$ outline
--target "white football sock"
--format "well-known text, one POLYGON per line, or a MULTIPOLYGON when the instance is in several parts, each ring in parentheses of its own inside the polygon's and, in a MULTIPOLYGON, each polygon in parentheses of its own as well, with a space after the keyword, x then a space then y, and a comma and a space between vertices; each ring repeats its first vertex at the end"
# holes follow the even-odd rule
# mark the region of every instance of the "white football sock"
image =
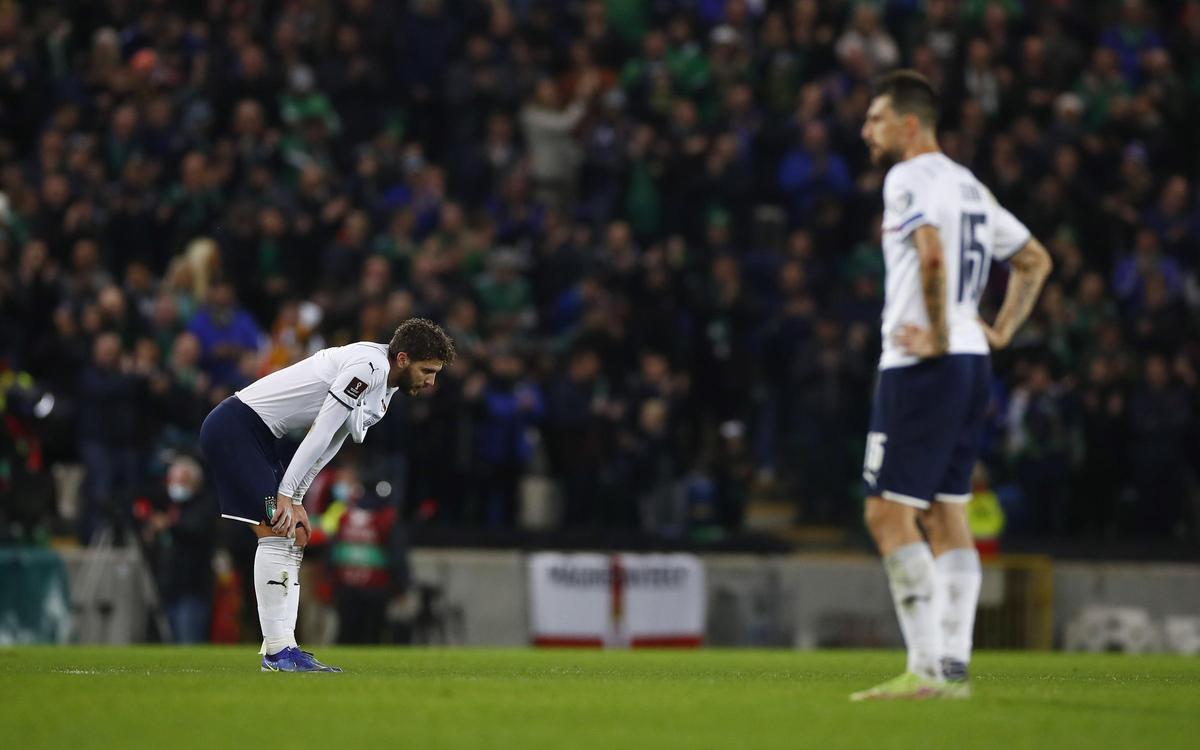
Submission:
POLYGON ((261 628, 264 637, 261 654, 275 654, 287 647, 295 647, 294 630, 295 602, 299 593, 299 557, 293 551, 293 541, 282 537, 269 536, 259 538, 254 563, 254 584, 261 628))
POLYGON ((942 610, 940 621, 944 652, 949 658, 966 663, 970 661, 974 622, 981 587, 982 575, 979 554, 975 548, 957 548, 945 552, 935 560, 943 595, 941 599, 942 610))
MULTIPOLYGON (((301 588, 301 582, 299 571, 304 555, 304 548, 293 545, 289 551, 294 559, 296 568, 295 578, 289 594, 287 621, 288 632, 292 634, 294 646, 296 642, 295 636, 301 588)), ((295 540, 289 538, 290 542, 295 540)))
POLYGON ((897 549, 883 559, 898 617, 908 652, 907 670, 922 676, 940 680, 941 633, 938 621, 939 603, 939 589, 936 570, 930 548, 925 542, 916 542, 897 549))

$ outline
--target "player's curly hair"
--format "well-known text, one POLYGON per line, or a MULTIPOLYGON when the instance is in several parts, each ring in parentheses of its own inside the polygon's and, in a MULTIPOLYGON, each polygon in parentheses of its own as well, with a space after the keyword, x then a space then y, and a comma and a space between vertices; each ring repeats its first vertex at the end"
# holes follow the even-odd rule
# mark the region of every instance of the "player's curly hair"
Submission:
POLYGON ((390 361, 400 352, 406 352, 410 361, 439 361, 448 366, 452 363, 456 355, 453 341, 443 329, 432 321, 422 318, 412 318, 403 322, 396 330, 389 344, 388 353, 390 361))

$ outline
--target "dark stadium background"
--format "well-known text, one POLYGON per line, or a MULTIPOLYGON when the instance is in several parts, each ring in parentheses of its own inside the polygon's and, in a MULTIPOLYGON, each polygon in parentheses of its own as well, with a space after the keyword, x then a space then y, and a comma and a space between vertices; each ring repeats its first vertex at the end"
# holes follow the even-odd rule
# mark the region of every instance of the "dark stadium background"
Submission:
MULTIPOLYGON (((1200 2, 722 0, 456 1, 309 0, 47 1, 0 4, 0 535, 13 541, 80 540, 113 525, 141 540, 163 576, 211 556, 216 547, 246 545, 206 513, 173 513, 162 486, 172 455, 195 453, 199 425, 210 408, 238 387, 325 346, 387 338, 400 319, 419 314, 445 324, 461 353, 430 398, 399 399, 360 450, 346 450, 308 498, 320 510, 341 478, 375 505, 396 507, 407 533, 396 544, 781 550, 812 545, 864 549, 859 474, 879 333, 883 265, 879 244, 881 171, 870 167, 858 135, 875 75, 900 65, 915 67, 942 90, 941 146, 972 169, 1051 249, 1056 269, 1034 314, 1009 351, 998 354, 979 490, 1003 509, 1002 549, 1053 551, 1067 556, 1194 557, 1197 538, 1197 394, 1200 225, 1200 2)), ((992 315, 1006 274, 994 267, 984 304, 992 315)))

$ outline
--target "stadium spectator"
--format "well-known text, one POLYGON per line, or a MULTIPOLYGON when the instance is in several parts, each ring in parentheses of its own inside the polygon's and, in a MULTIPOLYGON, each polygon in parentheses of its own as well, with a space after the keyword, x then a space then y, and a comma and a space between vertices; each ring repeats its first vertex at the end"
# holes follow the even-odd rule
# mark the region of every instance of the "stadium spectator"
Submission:
POLYGON ((582 154, 574 132, 587 112, 588 98, 595 92, 598 81, 593 73, 582 77, 576 88, 575 98, 562 109, 558 85, 548 77, 538 82, 534 98, 521 110, 521 120, 530 153, 530 171, 538 198, 546 205, 570 205, 575 194, 582 154))
POLYGON ((209 641, 209 619, 213 595, 213 557, 218 516, 217 504, 205 490, 203 469, 195 459, 180 455, 167 466, 163 488, 150 494, 142 521, 142 532, 157 580, 174 641, 185 645, 209 641))
POLYGON ((102 332, 95 339, 90 363, 82 372, 76 393, 79 399, 79 416, 78 427, 79 455, 85 469, 84 502, 78 535, 85 544, 103 526, 113 530, 125 527, 131 494, 138 489, 143 478, 142 457, 137 454, 140 380, 131 372, 132 366, 130 355, 122 353, 120 336, 113 332, 102 332))
POLYGON ((1083 453, 1073 488, 1070 514, 1077 529, 1091 535, 1113 537, 1128 520, 1120 517, 1119 508, 1122 490, 1128 479, 1123 458, 1126 449, 1125 424, 1127 416, 1127 397, 1109 362, 1101 357, 1095 357, 1090 362, 1080 395, 1081 425, 1084 434, 1083 453))
POLYGON ((789 198, 791 217, 794 224, 801 225, 811 219, 819 202, 834 201, 847 197, 853 184, 845 160, 838 154, 830 151, 827 127, 820 121, 803 122, 801 147, 787 153, 779 169, 779 186, 789 198))
POLYGON ((604 502, 611 480, 608 465, 613 456, 613 435, 616 424, 624 415, 624 405, 612 391, 612 385, 602 372, 601 358, 594 348, 579 348, 570 355, 566 372, 550 389, 547 407, 547 444, 555 471, 562 480, 565 497, 564 523, 571 526, 599 524, 607 510, 604 502))
POLYGON ((1181 512, 1186 506, 1186 487, 1189 462, 1185 458, 1193 419, 1194 407, 1194 378, 1189 372, 1184 383, 1173 382, 1169 359, 1155 352, 1145 359, 1142 382, 1132 395, 1129 406, 1130 431, 1129 440, 1133 482, 1137 500, 1134 523, 1139 532, 1151 537, 1168 537, 1174 534, 1178 525, 1190 522, 1181 512))
POLYGON ((1054 378, 1049 364, 1044 361, 1034 361, 1028 364, 1025 380, 1014 392, 1009 404, 1008 420, 1010 428, 1008 451, 1023 498, 1023 513, 1028 530, 1041 536, 1066 533, 1069 497, 1067 490, 1075 459, 1076 428, 1073 407, 1065 390, 1054 378))
POLYGON ((482 521, 491 526, 512 526, 518 514, 518 485, 531 460, 533 448, 529 433, 540 421, 545 409, 540 388, 526 377, 524 362, 514 352, 500 350, 490 357, 486 373, 478 372, 465 382, 463 395, 474 412, 474 465, 477 477, 477 489, 482 521))
POLYGON ((248 313, 237 306, 233 284, 226 280, 218 280, 209 290, 207 304, 198 311, 189 323, 189 331, 199 340, 202 351, 202 366, 215 385, 232 388, 242 384, 242 377, 239 372, 240 362, 243 355, 257 351, 260 334, 258 327, 248 313))
POLYGON ((846 62, 849 58, 861 56, 866 62, 865 72, 873 75, 896 66, 900 60, 899 50, 893 38, 881 24, 877 8, 869 3, 859 3, 854 6, 851 19, 847 29, 837 41, 836 50, 839 58, 846 62))
MULTIPOLYGON (((639 525, 682 532, 696 507, 729 526, 771 492, 785 493, 807 520, 851 524, 857 449, 877 346, 880 171, 869 166, 858 134, 874 73, 909 64, 941 84, 941 143, 1051 246, 1056 270, 1043 302, 1008 356, 995 358, 996 422, 987 466, 1003 497, 1050 515, 1013 521, 1007 533, 1189 534, 1191 479, 1157 471, 1151 456, 1171 439, 1173 461, 1196 463, 1194 383, 1200 290, 1197 119, 1200 114, 1200 5, 1193 0, 1106 3, 928 2, 661 3, 345 2, 309 18, 298 4, 268 3, 249 15, 231 3, 84 4, 53 0, 6 11, 0 87, 0 357, 54 393, 60 405, 45 426, 49 460, 86 466, 84 515, 53 522, 87 538, 108 499, 125 506, 137 488, 158 483, 152 448, 194 449, 196 416, 238 385, 325 346, 368 337, 415 313, 445 321, 465 355, 433 394, 389 415, 363 464, 386 463, 405 512, 433 523, 481 523, 472 492, 484 432, 463 386, 490 367, 489 351, 521 351, 528 388, 545 394, 540 430, 568 523, 639 525), (649 385, 641 354, 663 352, 671 388, 649 385), (1156 503, 1160 480, 1182 488, 1178 505, 1156 503), (778 482, 744 482, 744 450, 761 476, 778 482), (1179 425, 1159 419, 1169 403, 1186 414, 1179 425), (721 424, 742 424, 738 440, 721 439, 721 424)), ((993 268, 983 308, 999 299, 1006 274, 993 268)))
POLYGON ((331 489, 331 502, 324 512, 320 522, 332 535, 330 562, 333 572, 338 620, 338 643, 361 644, 377 643, 382 641, 388 606, 405 595, 409 582, 406 538, 396 508, 376 491, 364 487, 356 464, 346 463, 336 469, 331 489))

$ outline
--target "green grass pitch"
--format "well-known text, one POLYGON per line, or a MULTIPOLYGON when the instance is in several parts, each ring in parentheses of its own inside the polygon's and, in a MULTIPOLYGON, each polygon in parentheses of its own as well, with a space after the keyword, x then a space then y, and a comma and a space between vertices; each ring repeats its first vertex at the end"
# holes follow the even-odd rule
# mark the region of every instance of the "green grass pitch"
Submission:
POLYGON ((994 652, 978 655, 973 666, 975 698, 965 702, 850 704, 847 694, 895 675, 903 665, 901 653, 704 650, 693 652, 612 652, 448 649, 319 649, 318 657, 346 668, 346 674, 260 674, 254 648, 31 648, 0 649, 0 741, 7 748, 321 748, 332 750, 367 748, 564 748, 816 748, 1088 749, 1200 747, 1200 658, 994 652))

